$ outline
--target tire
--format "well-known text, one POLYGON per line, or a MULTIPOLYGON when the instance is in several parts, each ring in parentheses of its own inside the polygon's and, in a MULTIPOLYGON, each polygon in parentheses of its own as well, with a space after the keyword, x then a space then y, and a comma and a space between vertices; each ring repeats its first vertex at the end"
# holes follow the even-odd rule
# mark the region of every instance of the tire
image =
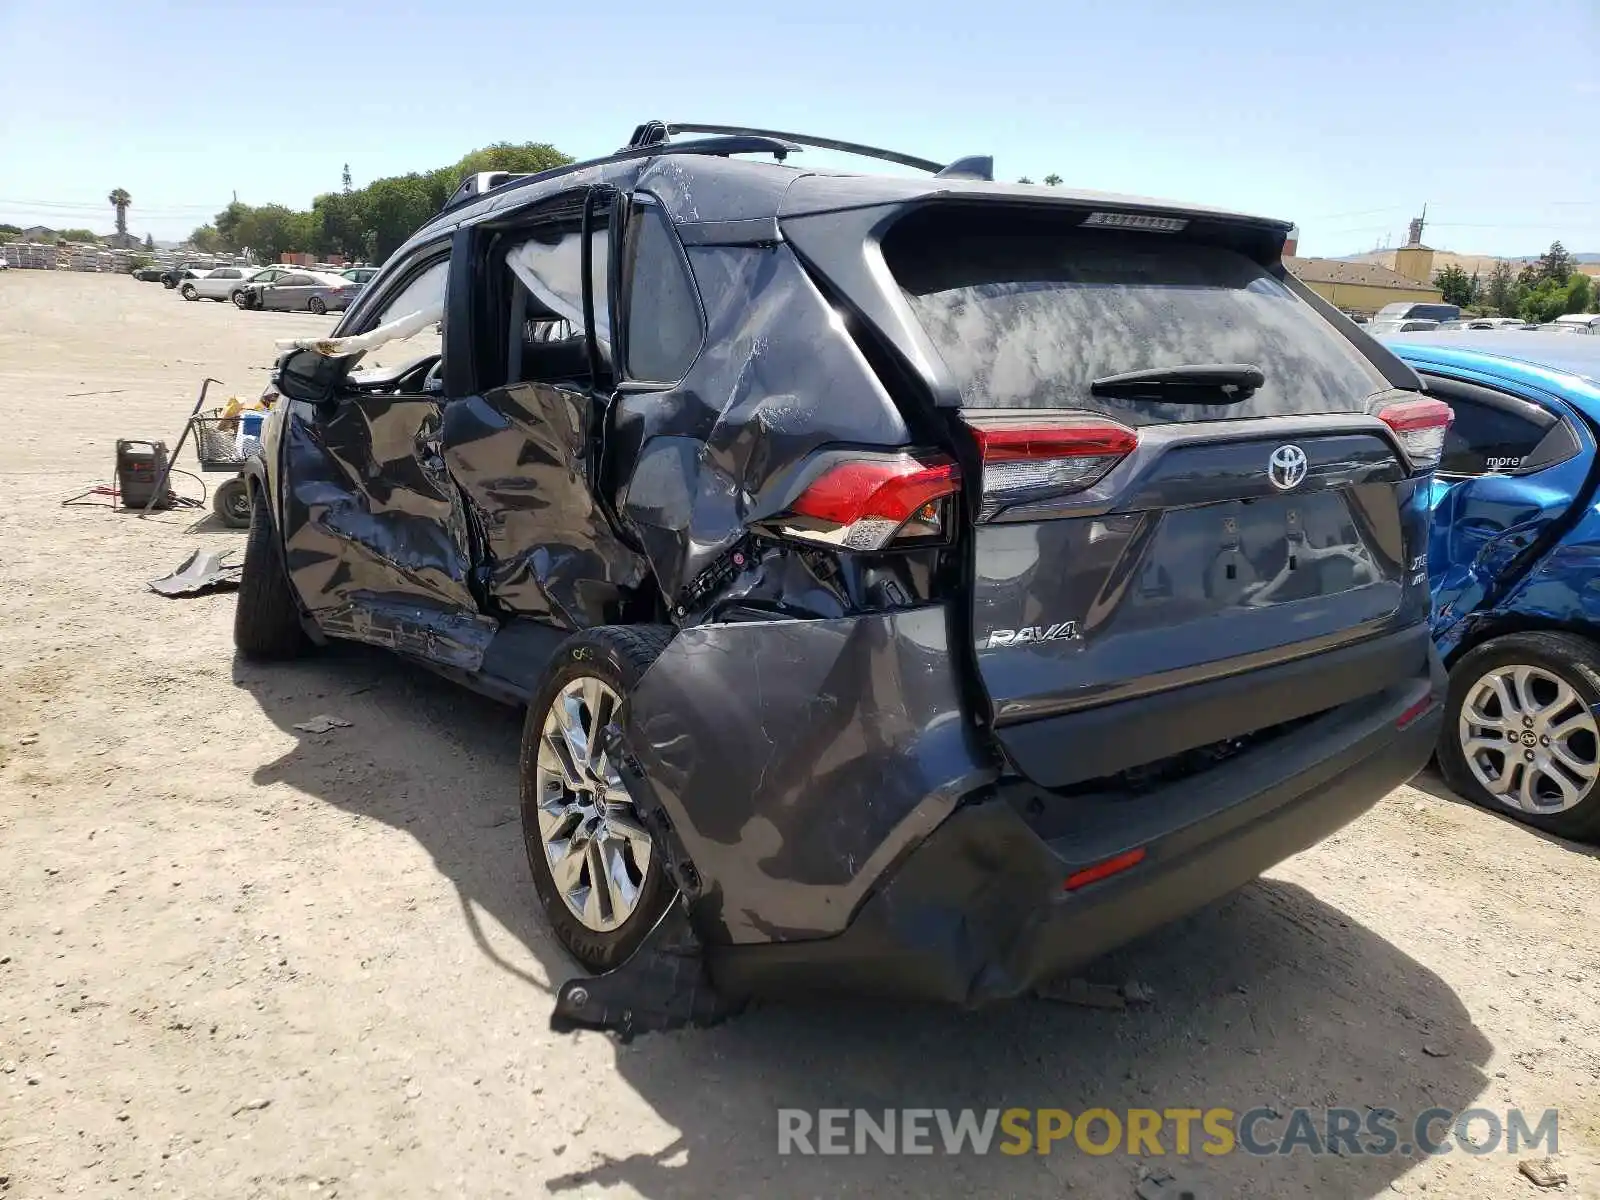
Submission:
POLYGON ((1438 753, 1441 772, 1454 791, 1481 806, 1557 836, 1588 840, 1600 839, 1600 727, 1593 712, 1600 706, 1600 646, 1582 637, 1564 633, 1530 632, 1501 636, 1472 649, 1453 666, 1438 753), (1503 737, 1506 750, 1496 745, 1503 737))
POLYGON ((181 289, 181 295, 187 301, 193 302, 199 299, 198 293, 192 284, 185 284, 181 289))
POLYGON ((327 311, 327 307, 324 301, 320 297, 313 296, 308 300, 307 305, 308 311, 315 315, 324 315, 327 311))
POLYGON ((241 290, 233 293, 231 297, 233 303, 241 310, 248 310, 254 307, 253 301, 249 293, 241 290))
POLYGON ((161 282, 165 290, 174 290, 177 286, 176 280, 161 279, 161 282))
POLYGON ((249 528, 235 614, 234 643, 240 653, 249 659, 266 660, 292 658, 302 652, 307 642, 296 601, 290 586, 267 502, 251 504, 249 528))
POLYGON ((545 670, 528 707, 520 759, 522 829, 535 892, 557 939, 587 971, 598 974, 618 966, 636 950, 673 898, 675 890, 659 850, 654 847, 619 781, 602 758, 595 768, 576 770, 592 790, 584 791, 568 786, 575 741, 580 748, 588 738, 568 740, 562 733, 558 701, 583 731, 595 718, 608 723, 675 632, 666 626, 604 626, 577 633, 563 642, 545 670), (592 886, 598 872, 608 879, 603 889, 592 886), (608 793, 612 797, 603 810, 594 801, 608 793))
POLYGON ((241 477, 235 477, 218 487, 213 494, 212 505, 214 514, 225 524, 232 528, 248 528, 251 524, 252 505, 248 483, 241 477))

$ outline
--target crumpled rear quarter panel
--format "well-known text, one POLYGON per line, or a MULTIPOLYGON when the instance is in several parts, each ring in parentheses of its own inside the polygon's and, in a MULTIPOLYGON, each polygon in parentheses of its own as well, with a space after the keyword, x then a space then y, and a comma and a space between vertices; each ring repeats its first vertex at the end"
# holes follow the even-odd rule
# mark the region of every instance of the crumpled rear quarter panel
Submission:
POLYGON ((646 549, 663 593, 670 600, 744 536, 748 522, 773 515, 786 486, 812 453, 827 445, 850 445, 887 448, 908 445, 911 435, 893 400, 787 245, 770 246, 691 246, 687 255, 707 313, 707 344, 685 380, 673 390, 620 397, 615 418, 623 441, 642 447, 619 504, 646 549))
POLYGON ((962 796, 998 777, 969 722, 963 716, 941 607, 859 617, 702 625, 681 632, 644 675, 628 704, 628 736, 706 887, 695 914, 703 938, 744 943, 824 937, 839 932, 879 876, 944 820, 962 796))

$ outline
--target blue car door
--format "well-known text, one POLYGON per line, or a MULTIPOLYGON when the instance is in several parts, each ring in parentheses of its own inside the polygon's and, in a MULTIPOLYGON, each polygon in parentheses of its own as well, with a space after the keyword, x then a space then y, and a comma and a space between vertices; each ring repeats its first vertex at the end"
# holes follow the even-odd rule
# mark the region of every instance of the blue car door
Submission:
POLYGON ((1550 393, 1476 372, 1413 361, 1429 392, 1450 404, 1456 413, 1433 486, 1429 555, 1435 640, 1447 655, 1465 630, 1461 624, 1469 615, 1499 604, 1582 516, 1579 505, 1592 503, 1590 480, 1597 447, 1592 429, 1575 410, 1550 393))

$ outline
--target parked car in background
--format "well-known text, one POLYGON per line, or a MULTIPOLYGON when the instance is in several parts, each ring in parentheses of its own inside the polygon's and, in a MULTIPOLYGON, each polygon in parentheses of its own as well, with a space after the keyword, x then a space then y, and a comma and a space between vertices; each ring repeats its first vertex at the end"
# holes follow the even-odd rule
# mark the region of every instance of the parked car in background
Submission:
POLYGON ((308 311, 317 314, 346 309, 361 289, 359 285, 340 277, 291 268, 273 268, 271 276, 253 279, 240 288, 235 300, 239 307, 246 308, 308 311))
POLYGON ((1412 319, 1424 319, 1440 322, 1456 320, 1461 317, 1461 309, 1457 305, 1439 302, 1395 302, 1382 306, 1374 316, 1374 322, 1388 322, 1412 319))
POLYGON ((136 269, 130 273, 135 280, 143 282, 160 282, 165 274, 167 269, 158 265, 151 265, 136 269))
POLYGON ((161 281, 168 290, 176 289, 186 279, 192 279, 218 266, 214 261, 187 260, 172 265, 161 275, 161 281))
POLYGON ((221 266, 181 282, 179 290, 184 299, 192 301, 203 299, 225 302, 231 300, 234 292, 243 286, 244 281, 260 273, 258 268, 247 266, 221 266))
POLYGON ((1510 317, 1481 317, 1472 319, 1466 323, 1466 328, 1473 330, 1490 330, 1516 328, 1522 327, 1524 323, 1520 318, 1510 317))
POLYGON ((1600 314, 1590 313, 1572 313, 1557 317, 1551 325, 1558 329, 1592 335, 1600 333, 1600 314))
POLYGON ((353 267, 337 272, 340 276, 353 282, 364 285, 372 279, 378 272, 380 268, 372 267, 353 267))
POLYGON ((1455 411, 1433 486, 1429 555, 1434 639, 1450 671, 1450 686, 1437 758, 1447 780, 1461 796, 1549 832, 1577 838, 1600 838, 1600 523, 1596 492, 1600 479, 1600 340, 1529 332, 1512 337, 1467 331, 1457 335, 1387 339, 1393 350, 1419 373, 1430 393, 1455 411))
POLYGON ((1389 333, 1431 331, 1440 325, 1437 320, 1424 318, 1408 319, 1382 319, 1376 318, 1364 328, 1365 332, 1375 336, 1389 333))
MULTIPOLYGON (((973 1005, 1015 995, 1230 891, 1344 825, 1424 764, 1436 739, 1444 679, 1429 640, 1425 497, 1449 415, 1401 361, 1343 321, 1282 266, 1290 223, 1161 201, 989 182, 983 163, 927 167, 923 179, 806 170, 727 156, 791 153, 795 135, 717 136, 678 146, 653 122, 620 155, 526 177, 475 176, 390 259, 331 335, 302 339, 279 361, 262 441, 234 635, 246 656, 299 653, 308 632, 388 646, 526 710, 519 769, 531 888, 561 943, 592 972, 624 965, 680 901, 720 988, 734 995, 851 988, 973 1005)), ((609 977, 563 984, 557 1015, 600 1025, 661 1001, 662 971, 621 1004, 592 1004, 609 977)))

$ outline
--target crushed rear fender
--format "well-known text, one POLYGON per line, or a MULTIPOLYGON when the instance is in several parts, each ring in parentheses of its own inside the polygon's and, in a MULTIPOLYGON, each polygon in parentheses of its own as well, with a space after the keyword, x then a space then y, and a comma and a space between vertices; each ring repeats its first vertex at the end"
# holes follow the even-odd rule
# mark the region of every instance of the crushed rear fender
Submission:
POLYGON ((627 735, 704 886, 693 913, 698 934, 709 943, 753 943, 825 937, 840 932, 879 878, 945 820, 963 796, 995 780, 998 773, 961 708, 942 609, 932 607, 869 616, 702 625, 681 632, 645 674, 629 701, 627 735))

